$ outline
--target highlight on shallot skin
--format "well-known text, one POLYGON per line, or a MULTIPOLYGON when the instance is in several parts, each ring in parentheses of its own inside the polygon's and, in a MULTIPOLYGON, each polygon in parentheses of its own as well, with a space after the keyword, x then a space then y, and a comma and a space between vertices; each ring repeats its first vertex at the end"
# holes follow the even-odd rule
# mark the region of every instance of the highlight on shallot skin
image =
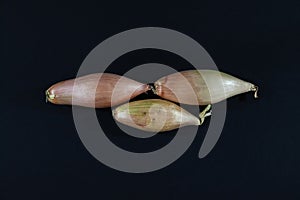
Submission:
POLYGON ((213 104, 221 101, 236 95, 247 92, 252 91, 254 92, 254 97, 257 98, 258 87, 251 83, 242 80, 225 73, 213 70, 189 70, 175 73, 162 77, 154 83, 155 86, 154 91, 157 95, 165 99, 176 102, 185 104, 194 105, 204 105, 213 104), (195 101, 195 96, 196 94, 197 101, 195 101))
POLYGON ((87 107, 98 108, 104 108, 113 106, 118 105, 122 103, 127 102, 131 99, 151 89, 149 85, 141 83, 125 77, 114 74, 106 73, 97 73, 59 82, 51 86, 46 92, 46 100, 54 104, 71 105, 75 105, 87 107), (117 94, 112 98, 113 93, 117 94))

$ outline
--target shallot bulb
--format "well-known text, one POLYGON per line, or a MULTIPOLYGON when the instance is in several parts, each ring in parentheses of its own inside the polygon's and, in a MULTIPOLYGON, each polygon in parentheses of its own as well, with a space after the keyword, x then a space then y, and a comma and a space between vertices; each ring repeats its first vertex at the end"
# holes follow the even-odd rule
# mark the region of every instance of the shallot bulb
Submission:
POLYGON ((96 73, 77 78, 60 82, 53 85, 46 91, 46 100, 51 102, 55 104, 74 105, 97 108, 102 108, 114 106, 125 102, 149 90, 150 90, 150 86, 138 82, 125 77, 113 74, 107 73, 96 73))
POLYGON ((112 111, 112 114, 115 120, 126 125, 145 131, 154 132, 162 132, 171 130, 190 125, 201 125, 206 117, 211 115, 210 111, 211 105, 209 105, 200 113, 199 118, 196 117, 187 111, 173 103, 165 100, 157 99, 147 99, 138 101, 130 102, 119 106, 112 111))
POLYGON ((155 88, 154 91, 157 95, 165 99, 185 104, 196 105, 204 105, 216 103, 238 94, 244 93, 250 91, 254 91, 254 97, 257 98, 257 93, 258 87, 253 84, 239 79, 228 74, 213 70, 186 70, 188 71, 177 72, 161 78, 154 83, 155 88))

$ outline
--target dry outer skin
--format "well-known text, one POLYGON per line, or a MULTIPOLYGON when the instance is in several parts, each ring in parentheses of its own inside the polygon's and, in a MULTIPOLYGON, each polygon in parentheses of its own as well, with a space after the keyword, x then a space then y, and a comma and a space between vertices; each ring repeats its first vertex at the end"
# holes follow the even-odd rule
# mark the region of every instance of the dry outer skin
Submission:
POLYGON ((114 119, 124 124, 144 131, 155 132, 162 132, 171 130, 176 129, 180 127, 191 125, 200 125, 201 123, 199 119, 190 113, 173 103, 168 101, 157 99, 148 99, 127 103, 122 105, 113 110, 113 115, 114 119))
POLYGON ((73 105, 77 105, 87 107, 103 108, 117 105, 126 102, 140 94, 146 92, 151 88, 148 85, 140 83, 131 79, 117 75, 108 73, 97 73, 84 76, 74 79, 63 81, 55 84, 49 88, 46 92, 46 97, 49 102, 56 104, 73 105))
MULTIPOLYGON (((257 91, 257 87, 251 83, 244 81, 222 72, 211 70, 188 70, 186 71, 178 72, 161 78, 155 82, 155 93, 165 99, 185 104, 196 105, 206 105, 219 102, 235 95, 243 93, 250 91, 257 91)), ((256 98, 256 92, 255 95, 256 98)))

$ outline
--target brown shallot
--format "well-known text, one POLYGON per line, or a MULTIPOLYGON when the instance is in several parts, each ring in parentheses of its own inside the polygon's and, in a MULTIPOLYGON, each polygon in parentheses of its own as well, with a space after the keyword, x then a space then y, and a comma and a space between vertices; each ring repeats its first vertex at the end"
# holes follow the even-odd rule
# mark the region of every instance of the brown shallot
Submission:
POLYGON ((165 100, 157 99, 149 99, 145 100, 141 100, 127 103, 119 106, 112 111, 113 116, 115 120, 126 125, 145 131, 154 132, 161 132, 168 131, 179 128, 184 126, 193 125, 201 125, 206 117, 211 115, 210 108, 211 110, 211 105, 209 105, 200 113, 199 118, 193 115, 187 111, 175 104, 171 102, 165 100))
POLYGON ((250 91, 254 91, 254 97, 257 98, 257 93, 258 87, 251 83, 242 80, 225 73, 213 70, 189 70, 175 73, 162 77, 154 83, 154 92, 159 96, 165 99, 185 104, 196 105, 206 105, 216 103, 238 94, 244 93, 250 91))
POLYGON ((102 108, 114 106, 122 103, 127 102, 131 99, 149 90, 150 90, 150 86, 138 82, 131 79, 114 74, 106 73, 96 73, 72 79, 60 82, 53 85, 46 91, 46 100, 51 102, 55 104, 74 105, 97 108, 102 108))

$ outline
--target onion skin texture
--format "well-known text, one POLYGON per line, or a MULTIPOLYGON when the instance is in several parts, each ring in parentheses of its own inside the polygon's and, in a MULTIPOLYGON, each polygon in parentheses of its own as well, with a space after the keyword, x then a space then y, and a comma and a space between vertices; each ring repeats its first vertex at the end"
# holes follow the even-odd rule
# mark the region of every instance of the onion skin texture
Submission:
POLYGON ((148 99, 127 103, 119 106, 112 111, 112 114, 115 120, 131 127, 150 132, 160 132, 169 131, 181 127, 191 125, 201 125, 203 121, 202 122, 196 117, 187 111, 173 103, 165 100, 157 99, 148 99))
POLYGON ((255 91, 255 98, 258 98, 256 93, 258 88, 253 84, 242 80, 225 73, 213 70, 188 70, 186 71, 178 72, 161 78, 154 83, 155 87, 155 93, 159 96, 165 99, 180 103, 192 105, 206 105, 216 103, 226 99, 233 96, 243 93, 251 91, 255 91))
POLYGON ((74 105, 86 107, 99 108, 104 108, 113 106, 118 105, 122 103, 127 102, 131 99, 149 90, 150 90, 150 86, 146 85, 125 77, 114 74, 106 73, 96 73, 60 82, 53 85, 46 91, 46 100, 54 104, 70 105, 74 105))

